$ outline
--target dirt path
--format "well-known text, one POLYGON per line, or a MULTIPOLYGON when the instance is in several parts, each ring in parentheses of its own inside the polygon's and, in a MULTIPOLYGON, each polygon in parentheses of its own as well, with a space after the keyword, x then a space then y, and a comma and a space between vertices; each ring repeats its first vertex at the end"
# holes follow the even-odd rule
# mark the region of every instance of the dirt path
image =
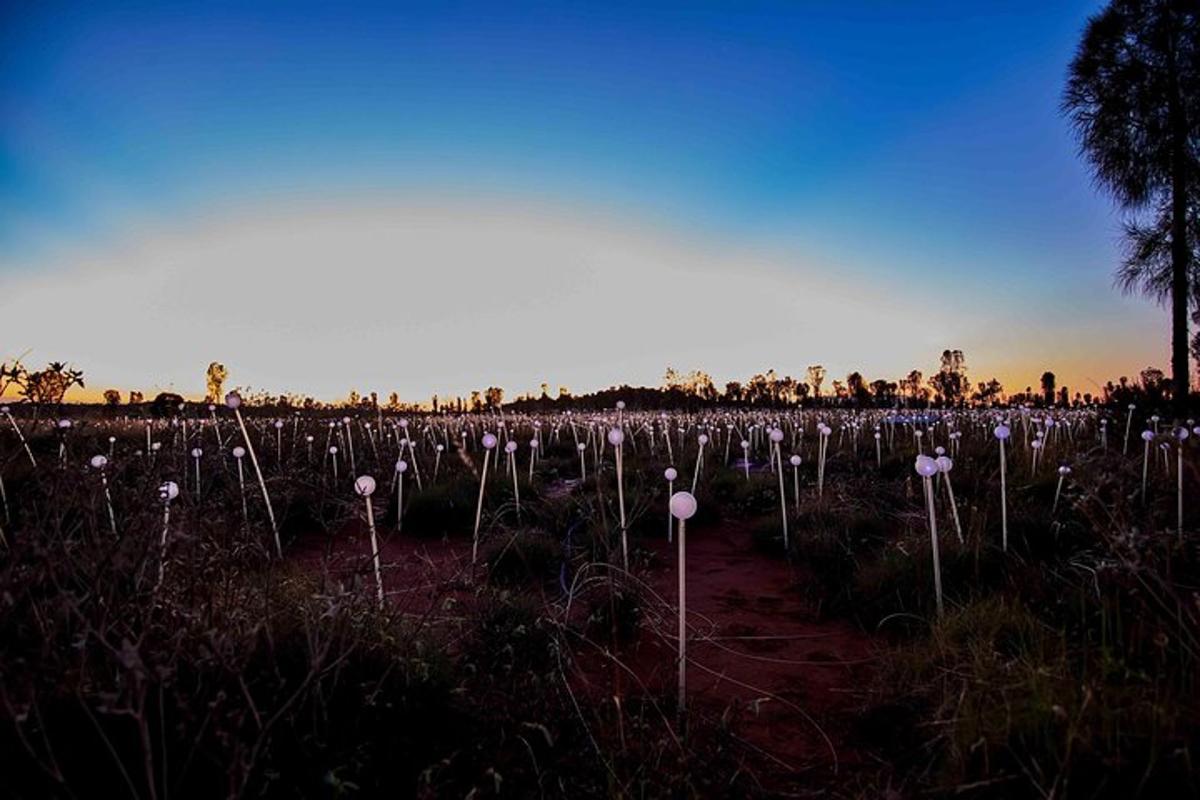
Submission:
MULTIPOLYGON (((739 717, 738 735, 788 777, 854 767, 860 756, 847 744, 859 687, 871 669, 872 640, 848 622, 820 620, 804 598, 805 571, 755 550, 746 527, 726 524, 688 532, 686 554, 688 622, 689 629, 687 685, 692 712, 739 717)), ((648 544, 659 559, 647 578, 651 588, 665 601, 677 609, 677 546, 661 540, 648 544)), ((674 642, 677 621, 671 618, 665 636, 645 646, 658 652, 659 667, 645 677, 650 684, 675 683, 674 642)), ((650 653, 640 653, 637 660, 644 665, 650 653)))
MULTIPOLYGON (((727 523, 688 532, 687 555, 689 648, 688 691, 691 714, 730 720, 735 737, 753 754, 763 776, 782 791, 827 782, 836 768, 842 775, 862 763, 861 756, 849 742, 858 693, 871 669, 872 640, 848 622, 821 620, 804 598, 805 571, 755 550, 746 527, 727 523)), ((472 598, 469 543, 430 541, 391 532, 381 544, 381 559, 389 599, 410 614, 453 628, 472 598)), ((660 539, 640 544, 653 554, 653 566, 639 576, 649 591, 641 634, 619 657, 637 674, 639 682, 662 697, 672 697, 676 680, 675 644, 677 596, 677 546, 660 539)), ((307 568, 373 582, 367 533, 352 526, 334 538, 335 545, 313 539, 298 547, 294 557, 307 568)), ((607 673, 604 655, 582 648, 575 652, 586 672, 598 677, 607 673)))

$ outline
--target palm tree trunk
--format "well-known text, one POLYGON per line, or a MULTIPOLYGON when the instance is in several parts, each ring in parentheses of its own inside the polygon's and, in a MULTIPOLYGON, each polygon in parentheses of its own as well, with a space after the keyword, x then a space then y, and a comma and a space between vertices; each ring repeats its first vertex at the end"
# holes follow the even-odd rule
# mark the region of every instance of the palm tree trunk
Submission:
POLYGON ((1186 417, 1190 384, 1188 318, 1190 249, 1187 236, 1188 188, 1187 183, 1187 123, 1183 110, 1172 50, 1169 58, 1170 88, 1168 101, 1172 143, 1172 223, 1171 248, 1172 270, 1172 355, 1173 405, 1177 421, 1186 417))
POLYGON ((1173 393, 1175 414, 1178 419, 1183 419, 1187 413, 1190 378, 1188 318, 1189 296, 1189 270, 1190 252, 1187 241, 1185 179, 1177 172, 1173 179, 1172 262, 1172 360, 1173 393))

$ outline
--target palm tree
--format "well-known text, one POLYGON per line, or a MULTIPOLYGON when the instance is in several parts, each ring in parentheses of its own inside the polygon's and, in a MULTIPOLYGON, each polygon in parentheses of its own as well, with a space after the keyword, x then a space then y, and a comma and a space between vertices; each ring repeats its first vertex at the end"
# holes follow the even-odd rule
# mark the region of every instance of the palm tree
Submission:
MULTIPOLYGON (((1172 287, 1172 219, 1169 209, 1161 209, 1157 216, 1148 222, 1137 220, 1127 222, 1125 226, 1125 254, 1116 276, 1116 282, 1125 293, 1141 292, 1164 304, 1170 304, 1172 287)), ((1200 198, 1193 197, 1188 206, 1187 225, 1188 241, 1191 247, 1189 277, 1191 289, 1189 301, 1191 321, 1200 324, 1200 198)), ((1200 362, 1200 330, 1192 336, 1190 344, 1192 358, 1200 362)), ((1192 188, 1200 190, 1200 182, 1192 188)))
POLYGON ((1168 223, 1170 252, 1170 296, 1172 325, 1172 375, 1177 413, 1183 414, 1188 392, 1188 311, 1191 282, 1188 207, 1200 178, 1200 41, 1200 6, 1193 0, 1113 0, 1104 10, 1090 18, 1070 69, 1062 106, 1070 120, 1098 184, 1110 192, 1121 208, 1135 216, 1149 212, 1158 214, 1168 223))

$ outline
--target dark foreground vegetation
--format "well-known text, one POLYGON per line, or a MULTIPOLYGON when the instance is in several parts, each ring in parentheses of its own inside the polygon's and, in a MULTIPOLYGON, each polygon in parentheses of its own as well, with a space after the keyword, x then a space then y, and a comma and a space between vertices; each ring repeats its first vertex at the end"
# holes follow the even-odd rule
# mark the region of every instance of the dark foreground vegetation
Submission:
MULTIPOLYGON (((1137 414, 1123 455, 1124 414, 1060 410, 1050 430, 1040 412, 1013 412, 1007 476, 1009 549, 1002 548, 995 412, 948 412, 908 418, 853 412, 715 412, 709 415, 506 416, 506 429, 518 443, 519 512, 510 472, 493 468, 483 503, 479 565, 469 564, 483 431, 499 431, 499 417, 415 417, 406 430, 380 414, 330 428, 324 419, 249 420, 280 531, 284 558, 277 558, 265 507, 247 464, 244 497, 230 449, 242 439, 223 408, 220 445, 206 415, 151 421, 149 451, 144 420, 36 421, 28 408, 16 419, 31 446, 27 454, 10 424, 0 434, 4 545, 0 561, 0 747, 6 755, 5 794, 20 797, 404 796, 547 797, 959 796, 981 798, 1190 797, 1200 789, 1193 755, 1200 741, 1196 680, 1200 602, 1194 509, 1187 503, 1182 534, 1176 528, 1176 463, 1182 463, 1185 502, 1196 496, 1195 437, 1180 444, 1165 427, 1147 444, 1136 434, 1153 423, 1137 414), (670 627, 674 597, 648 594, 647 570, 674 570, 672 551, 665 547, 666 465, 680 469, 676 489, 689 488, 701 430, 710 434, 690 536, 722 536, 733 526, 752 529, 755 560, 794 564, 793 591, 808 603, 816 624, 850 621, 873 640, 873 658, 855 674, 851 696, 811 709, 839 760, 817 747, 787 769, 745 743, 755 715, 706 707, 697 681, 686 731, 678 723, 671 683, 642 681, 649 646, 670 627), (423 576, 384 572, 389 598, 379 606, 353 474, 375 475, 374 521, 389 547, 415 542, 433 549, 423 576), (933 442, 955 454, 952 480, 964 539, 959 542, 942 476, 935 479, 945 615, 935 611, 928 520, 912 458, 933 442), (629 574, 623 568, 613 448, 599 444, 614 425, 624 428, 623 492, 631 554, 629 574), (389 477, 405 430, 424 486, 406 474, 402 533, 389 477), (769 427, 781 429, 791 546, 783 548, 778 477, 769 470, 769 427), (831 427, 822 491, 817 490, 818 416, 831 427), (356 470, 324 446, 347 435, 357 450, 356 470), (1048 443, 1036 473, 1023 434, 1048 443), (802 454, 798 508, 788 454, 802 454), (528 480, 529 438, 541 437, 541 454, 528 480), (157 491, 165 479, 182 490, 168 507, 157 491), (581 482, 576 436, 585 446, 586 480, 581 482), (198 495, 192 447, 203 448, 198 495), (103 470, 88 466, 93 454, 110 454, 103 470), (748 436, 749 465, 738 459, 742 435, 748 436)), ((795 682, 803 687, 810 670, 796 666, 795 682)))

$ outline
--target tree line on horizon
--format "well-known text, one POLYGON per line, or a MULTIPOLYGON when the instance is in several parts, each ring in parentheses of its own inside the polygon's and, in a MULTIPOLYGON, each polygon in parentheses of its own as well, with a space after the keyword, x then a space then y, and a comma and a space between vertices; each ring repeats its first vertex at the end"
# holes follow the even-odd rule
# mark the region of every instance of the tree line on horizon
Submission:
MULTIPOLYGON (((684 373, 668 367, 660 387, 617 386, 575 397, 563 388, 557 397, 551 397, 544 387, 540 396, 522 395, 503 407, 515 410, 548 410, 565 408, 591 410, 611 408, 622 399, 632 408, 677 408, 694 409, 725 406, 772 408, 817 407, 846 408, 926 408, 1011 406, 1028 404, 1039 407, 1079 407, 1095 403, 1124 405, 1132 403, 1155 408, 1171 401, 1172 384, 1160 368, 1148 367, 1140 372, 1135 381, 1123 376, 1100 387, 1098 392, 1071 392, 1067 386, 1058 386, 1054 372, 1043 371, 1038 388, 1029 386, 1009 395, 997 378, 972 383, 968 380, 964 354, 959 350, 945 350, 938 371, 927 377, 915 368, 898 380, 867 380, 859 371, 850 372, 844 380, 832 379, 826 389, 827 370, 820 364, 807 367, 804 381, 769 370, 754 375, 746 381, 729 381, 719 388, 710 375, 698 369, 684 373)), ((470 410, 489 410, 487 405, 470 410)))
MULTIPOLYGON (((826 383, 827 369, 819 363, 806 367, 804 380, 769 369, 742 381, 732 380, 719 387, 709 374, 699 369, 683 372, 668 366, 659 387, 615 386, 578 396, 562 385, 552 397, 549 383, 543 383, 539 394, 522 394, 506 402, 504 388, 492 386, 461 396, 441 398, 435 394, 428 403, 402 402, 395 391, 382 400, 376 391, 363 395, 353 389, 343 401, 328 403, 297 392, 279 394, 237 386, 246 406, 309 411, 343 409, 416 413, 425 411, 459 413, 509 410, 522 411, 566 409, 597 410, 611 408, 621 399, 634 408, 672 408, 695 409, 725 406, 772 408, 814 407, 873 408, 985 407, 1027 404, 1040 407, 1077 407, 1097 403, 1159 407, 1173 400, 1173 382, 1159 369, 1147 366, 1133 381, 1124 375, 1093 392, 1071 392, 1067 386, 1058 386, 1054 372, 1043 371, 1037 388, 1030 386, 1009 395, 998 379, 970 382, 963 351, 947 349, 941 354, 939 369, 927 377, 916 368, 897 380, 865 378, 859 370, 826 383)), ((52 362, 43 370, 30 371, 16 361, 0 363, 0 397, 11 387, 22 400, 39 405, 60 405, 71 387, 83 387, 83 372, 62 362, 52 362)), ((149 405, 156 414, 172 413, 188 399, 174 392, 161 392, 148 402, 141 392, 131 391, 124 398, 117 388, 102 392, 105 407, 149 405)), ((212 362, 206 371, 205 404, 222 402, 229 372, 221 362, 212 362)))

